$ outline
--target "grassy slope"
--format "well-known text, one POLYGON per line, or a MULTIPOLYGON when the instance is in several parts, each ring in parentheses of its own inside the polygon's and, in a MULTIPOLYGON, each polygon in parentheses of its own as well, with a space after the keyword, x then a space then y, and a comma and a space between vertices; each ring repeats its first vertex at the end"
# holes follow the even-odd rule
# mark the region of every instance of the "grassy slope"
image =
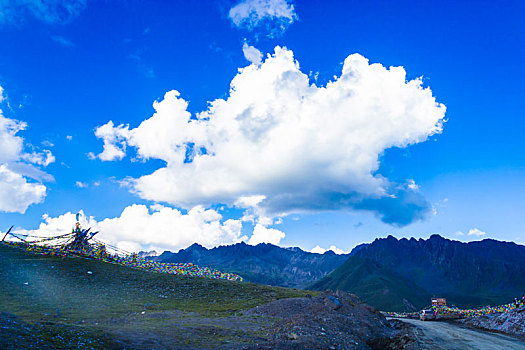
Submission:
POLYGON ((313 284, 311 288, 317 290, 334 289, 341 289, 356 294, 361 300, 382 310, 391 311, 403 311, 407 310, 405 305, 403 299, 411 300, 416 308, 420 308, 426 306, 430 297, 429 294, 408 281, 398 276, 371 260, 352 255, 343 265, 327 276, 313 284))
MULTIPOLYGON (((22 320, 31 324, 46 325, 45 332, 54 332, 56 328, 65 329, 72 327, 79 327, 90 336, 103 337, 106 330, 99 325, 106 321, 139 314, 143 311, 170 311, 193 312, 206 317, 226 316, 277 299, 301 296, 312 293, 300 290, 272 287, 248 283, 236 282, 150 273, 92 260, 77 258, 57 258, 34 256, 12 248, 0 245, 0 288, 1 292, 0 311, 17 315, 22 320)), ((162 320, 158 320, 158 326, 162 326, 162 320)), ((147 326, 155 328, 155 323, 147 326)))

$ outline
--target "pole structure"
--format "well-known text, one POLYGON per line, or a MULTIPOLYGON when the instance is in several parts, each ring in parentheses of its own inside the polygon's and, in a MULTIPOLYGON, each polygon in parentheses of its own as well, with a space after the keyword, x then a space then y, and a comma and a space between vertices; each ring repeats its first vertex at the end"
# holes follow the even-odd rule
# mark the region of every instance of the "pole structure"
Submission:
POLYGON ((4 236, 2 240, 2 243, 4 241, 7 236, 11 231, 14 225, 10 227, 10 228, 4 236))

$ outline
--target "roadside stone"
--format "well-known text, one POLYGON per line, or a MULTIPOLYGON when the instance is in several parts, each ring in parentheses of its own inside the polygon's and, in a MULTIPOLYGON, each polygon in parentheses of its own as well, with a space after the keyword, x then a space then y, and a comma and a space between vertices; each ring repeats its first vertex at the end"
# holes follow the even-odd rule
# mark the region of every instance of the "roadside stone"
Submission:
POLYGON ((338 310, 342 305, 340 301, 337 297, 333 296, 329 296, 325 302, 326 304, 334 310, 338 310))

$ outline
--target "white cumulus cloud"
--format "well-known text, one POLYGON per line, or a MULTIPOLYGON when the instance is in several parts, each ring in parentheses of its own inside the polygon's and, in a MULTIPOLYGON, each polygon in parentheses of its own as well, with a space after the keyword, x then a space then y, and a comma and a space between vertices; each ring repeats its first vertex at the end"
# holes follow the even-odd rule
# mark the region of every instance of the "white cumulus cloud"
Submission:
POLYGON ((185 214, 176 209, 165 207, 156 207, 152 213, 145 205, 133 205, 124 209, 120 217, 102 220, 99 224, 99 228, 103 233, 102 237, 113 242, 131 242, 138 243, 148 250, 160 250, 166 248, 173 250, 184 248, 194 243, 198 243, 206 247, 213 247, 219 245, 236 243, 246 238, 241 235, 242 224, 240 220, 229 219, 222 222, 222 215, 211 209, 205 209, 199 206, 192 208, 185 214))
MULTIPOLYGON (((11 212, 24 213, 30 205, 42 202, 46 194, 46 187, 39 182, 42 180, 52 180, 52 177, 35 166, 46 166, 55 161, 55 159, 50 150, 34 151, 34 146, 27 144, 23 138, 17 134, 24 130, 28 125, 24 122, 5 117, 1 108, 0 111, 0 212, 11 212), (29 181, 28 177, 38 181, 36 182, 29 181), (31 148, 31 152, 24 151, 31 148)), ((3 90, 0 86, 0 102, 4 101, 3 90)))
POLYGON ((44 185, 37 183, 30 183, 21 175, 9 169, 6 164, 0 164, 0 212, 11 212, 24 213, 29 205, 42 202, 46 194, 46 188, 44 185))
POLYGON ((338 249, 335 245, 331 245, 328 249, 321 248, 318 244, 317 246, 313 248, 310 252, 312 253, 323 254, 327 251, 331 251, 338 255, 343 254, 348 254, 345 251, 339 248, 338 249))
POLYGON ((431 135, 441 132, 446 108, 434 98, 430 89, 423 87, 421 79, 406 81, 406 71, 401 67, 386 68, 380 64, 371 64, 360 54, 349 55, 344 62, 341 74, 325 86, 310 84, 307 74, 302 73, 290 49, 276 47, 274 55, 270 55, 259 65, 251 65, 241 69, 231 82, 229 98, 211 101, 207 110, 192 116, 187 110, 188 104, 177 91, 168 91, 162 101, 154 103, 155 114, 134 129, 124 125, 115 126, 110 122, 97 129, 97 135, 104 140, 104 150, 98 157, 107 160, 123 158, 127 147, 134 147, 139 159, 162 159, 167 164, 151 174, 125 180, 132 190, 144 199, 168 203, 182 208, 219 203, 244 207, 255 199, 255 212, 258 216, 273 217, 295 213, 328 210, 364 210, 373 212, 386 223, 404 225, 423 218, 432 207, 419 193, 416 185, 410 180, 395 184, 377 173, 380 155, 390 147, 404 147, 424 141, 431 135))
POLYGON ((14 161, 18 160, 21 156, 23 149, 24 145, 24 141, 22 137, 15 135, 20 131, 24 130, 27 126, 26 123, 4 117, 0 108, 0 162, 5 162, 14 161))
POLYGON ((474 228, 469 230, 467 235, 470 236, 474 235, 475 236, 485 236, 486 234, 486 232, 482 231, 481 230, 477 228, 474 228))
POLYGON ((253 233, 248 242, 248 244, 252 245, 256 245, 262 243, 270 243, 276 245, 278 245, 281 240, 285 237, 285 233, 279 230, 271 228, 268 228, 261 224, 256 224, 254 228, 253 233))
POLYGON ((103 161, 121 160, 125 156, 126 146, 125 140, 129 137, 129 127, 121 125, 116 128, 111 120, 108 123, 96 128, 95 133, 96 137, 104 139, 103 152, 96 156, 89 152, 89 157, 93 158, 97 157, 103 161))
POLYGON ((310 252, 312 253, 323 254, 326 252, 326 249, 322 248, 318 245, 317 246, 313 248, 310 252))
MULTIPOLYGON (((241 233, 242 221, 232 219, 224 220, 221 214, 214 210, 197 206, 184 213, 176 209, 156 204, 150 207, 143 205, 132 205, 125 208, 119 217, 109 218, 99 221, 92 217, 86 217, 81 210, 80 221, 84 228, 92 227, 92 232, 100 231, 96 238, 128 251, 151 250, 161 251, 167 249, 174 251, 185 248, 194 243, 198 243, 209 248, 220 245, 232 244, 249 239, 241 233)), ((43 221, 37 229, 31 230, 18 230, 17 233, 46 237, 67 233, 71 231, 76 221, 76 214, 69 212, 57 217, 43 216, 43 221)), ((276 241, 272 234, 263 237, 269 237, 272 243, 276 241)), ((253 233, 260 235, 260 229, 253 233)), ((262 243, 268 241, 263 239, 262 243)))
POLYGON ((257 27, 265 27, 269 32, 269 36, 272 37, 280 34, 291 24, 297 19, 297 15, 295 11, 294 6, 290 1, 284 0, 242 0, 229 10, 229 17, 235 26, 253 30, 257 27))

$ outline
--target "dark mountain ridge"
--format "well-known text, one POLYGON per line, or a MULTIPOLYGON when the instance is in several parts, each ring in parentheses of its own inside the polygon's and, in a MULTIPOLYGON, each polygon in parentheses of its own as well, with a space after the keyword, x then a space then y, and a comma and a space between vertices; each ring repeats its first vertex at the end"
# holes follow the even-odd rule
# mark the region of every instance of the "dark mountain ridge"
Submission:
POLYGON ((247 281, 278 286, 302 288, 323 277, 334 270, 345 262, 349 255, 338 255, 331 251, 320 254, 307 252, 297 247, 283 248, 270 244, 262 243, 254 246, 241 243, 208 249, 196 243, 176 253, 166 251, 158 257, 151 257, 153 261, 168 262, 192 263, 202 266, 209 266, 227 272, 240 274, 247 281))
POLYGON ((507 303, 525 291, 525 247, 511 242, 503 242, 490 239, 466 243, 446 239, 438 235, 433 235, 428 239, 397 239, 392 236, 379 239, 352 252, 347 262, 330 274, 312 285, 313 290, 340 289, 354 293, 367 302, 382 309, 402 311, 421 308, 429 304, 429 298, 433 296, 447 297, 449 305, 454 304, 460 307, 477 307, 489 304, 493 305, 507 303), (359 274, 363 269, 371 271, 368 275, 359 274))

